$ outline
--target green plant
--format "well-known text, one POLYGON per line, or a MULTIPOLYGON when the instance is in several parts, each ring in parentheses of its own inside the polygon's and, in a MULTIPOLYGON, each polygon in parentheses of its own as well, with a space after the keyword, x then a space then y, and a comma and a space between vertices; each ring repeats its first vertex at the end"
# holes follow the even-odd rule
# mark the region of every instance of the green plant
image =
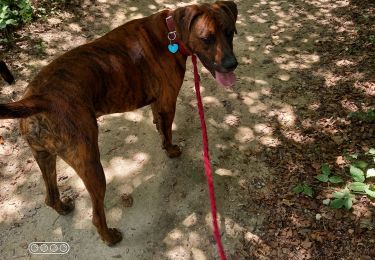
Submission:
POLYGON ((328 164, 323 164, 321 168, 321 171, 322 173, 314 177, 317 179, 322 182, 338 183, 339 183, 343 182, 342 178, 338 176, 334 175, 335 176, 331 176, 331 172, 328 164))
MULTIPOLYGON (((349 210, 352 207, 355 196, 354 194, 358 194, 365 195, 372 198, 375 198, 375 188, 370 185, 365 183, 365 180, 369 178, 375 177, 375 168, 370 168, 368 162, 358 159, 365 156, 358 154, 352 154, 345 157, 350 162, 349 171, 350 176, 354 182, 347 184, 345 188, 337 192, 333 193, 334 200, 329 203, 330 207, 335 208, 341 208, 343 207, 349 210)), ((373 163, 375 162, 375 149, 371 148, 365 155, 371 158, 373 163)))
POLYGON ((301 193, 309 197, 313 197, 313 195, 314 191, 313 191, 312 187, 304 183, 302 184, 300 183, 296 185, 292 190, 293 192, 297 194, 301 193))
POLYGON ((348 116, 350 119, 354 119, 366 122, 371 123, 375 122, 375 111, 371 109, 368 109, 370 110, 362 111, 350 112, 348 116))
MULTIPOLYGON (((348 210, 352 208, 356 194, 368 196, 370 198, 375 198, 375 187, 369 184, 365 183, 367 179, 375 177, 375 149, 371 148, 369 151, 363 154, 357 153, 344 155, 349 164, 349 168, 348 175, 349 179, 344 187, 340 190, 333 192, 332 199, 327 198, 323 200, 323 204, 335 209, 344 208, 348 210)), ((343 179, 339 176, 333 175, 328 164, 322 164, 321 169, 321 173, 314 177, 321 182, 338 184, 343 182, 343 179)), ((299 183, 291 190, 297 194, 304 194, 305 196, 312 197, 314 192, 311 186, 305 183, 299 183)))
POLYGON ((330 207, 338 209, 343 207, 347 209, 348 211, 352 206, 354 197, 356 197, 352 194, 351 194, 350 190, 346 187, 346 188, 337 192, 333 193, 334 200, 331 201, 329 205, 330 205, 330 207))
POLYGON ((12 37, 12 32, 16 27, 31 21, 33 17, 33 10, 29 1, 27 0, 0 0, 0 32, 8 39, 12 37))

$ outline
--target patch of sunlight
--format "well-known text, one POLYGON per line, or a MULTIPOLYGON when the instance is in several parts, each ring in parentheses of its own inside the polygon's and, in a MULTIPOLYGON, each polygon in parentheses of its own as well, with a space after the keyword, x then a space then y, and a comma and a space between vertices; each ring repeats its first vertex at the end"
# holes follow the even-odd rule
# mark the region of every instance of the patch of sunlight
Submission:
MULTIPOLYGON (((206 214, 205 219, 206 224, 210 229, 212 232, 213 228, 213 221, 211 213, 210 212, 206 214)), ((221 214, 217 213, 217 219, 218 225, 220 230, 222 230, 221 224, 221 220, 222 218, 221 214)))
POLYGON ((85 196, 87 199, 81 199, 75 200, 75 207, 80 209, 79 211, 75 211, 74 213, 73 220, 73 227, 80 230, 87 229, 91 229, 92 227, 92 215, 91 206, 92 208, 91 202, 89 198, 89 195, 85 196), (89 202, 89 205, 86 203, 89 202))
POLYGON ((181 230, 177 229, 174 229, 168 233, 166 238, 162 241, 168 245, 176 245, 176 243, 181 241, 183 239, 184 235, 181 230))
POLYGON ((250 106, 249 111, 250 113, 255 114, 259 113, 263 111, 267 110, 268 107, 263 103, 259 102, 258 102, 254 105, 250 106))
POLYGON ((149 3, 148 8, 152 10, 156 10, 157 8, 155 5, 151 4, 150 5, 149 3))
POLYGON ((284 136, 288 139, 292 140, 297 143, 312 143, 314 140, 314 138, 308 137, 305 136, 301 134, 301 133, 294 130, 289 130, 291 131, 282 131, 284 136))
POLYGON ((246 21, 238 20, 237 20, 236 24, 238 24, 242 26, 248 26, 247 22, 246 21))
POLYGON ((282 81, 289 81, 291 77, 290 74, 285 73, 281 73, 283 74, 278 75, 278 79, 280 79, 282 81))
POLYGON ((269 136, 264 136, 259 139, 261 144, 262 143, 264 146, 271 147, 276 147, 280 145, 281 143, 279 139, 277 138, 276 138, 269 136))
POLYGON ((248 42, 254 42, 255 40, 256 39, 252 36, 247 36, 245 37, 248 42))
POLYGON ((138 142, 138 137, 135 135, 130 135, 125 138, 125 142, 128 144, 130 144, 138 142))
POLYGON ((239 127, 236 134, 235 135, 235 139, 241 143, 246 143, 251 141, 254 140, 254 134, 252 130, 248 127, 239 127))
POLYGON ((106 213, 107 219, 111 221, 112 222, 119 222, 121 220, 122 216, 122 210, 118 207, 114 207, 106 211, 106 213))
POLYGON ((284 127, 291 127, 295 125, 295 123, 296 117, 292 107, 288 105, 283 105, 285 106, 276 111, 278 122, 284 127))
POLYGON ((222 176, 229 176, 233 177, 237 175, 237 174, 233 172, 230 170, 222 168, 220 168, 216 170, 215 173, 216 174, 222 176))
POLYGON ((136 13, 132 14, 131 14, 128 20, 131 20, 143 18, 145 17, 143 14, 139 13, 138 14, 136 13))
POLYGON ((149 158, 149 154, 139 153, 134 156, 132 160, 128 159, 124 159, 123 157, 115 157, 111 159, 108 165, 104 170, 106 174, 107 183, 109 183, 116 177, 122 178, 126 178, 131 177, 137 174, 142 168, 144 164, 148 162, 149 158))
POLYGON ((48 65, 49 62, 46 60, 33 60, 31 61, 26 65, 34 68, 40 68, 45 66, 48 65))
POLYGON ((200 68, 200 72, 204 74, 210 74, 209 70, 203 66, 200 68))
POLYGON ((60 238, 63 238, 63 234, 62 229, 61 227, 58 227, 52 231, 52 233, 60 238))
POLYGON ((255 84, 262 85, 268 85, 269 83, 267 81, 259 79, 256 79, 254 80, 255 84))
POLYGON ((316 54, 300 54, 296 55, 296 57, 306 63, 307 63, 311 64, 316 63, 320 61, 320 56, 316 54))
POLYGON ((190 252, 183 247, 181 246, 176 246, 176 247, 172 249, 167 252, 166 253, 167 258, 172 260, 186 260, 190 259, 190 252))
POLYGON ((133 12, 137 11, 140 9, 137 7, 128 7, 127 9, 133 12))
POLYGON ((47 21, 50 26, 53 26, 58 25, 62 23, 62 20, 58 18, 54 17, 50 17, 52 18, 48 18, 47 21))
POLYGON ((196 225, 196 224, 198 220, 197 215, 195 212, 191 214, 183 220, 182 224, 187 227, 191 227, 195 225, 196 225))
POLYGON ((188 239, 190 246, 196 247, 200 246, 203 242, 199 234, 195 232, 190 232, 188 238, 188 239))
POLYGON ((192 255, 194 260, 205 260, 207 259, 203 251, 197 248, 192 248, 191 251, 192 251, 192 255))
MULTIPOLYGON (((257 48, 253 46, 249 46, 248 49, 248 50, 253 52, 257 50, 257 48)), ((250 63, 249 62, 249 64, 250 64, 250 63)))
POLYGON ((122 193, 131 194, 134 190, 134 189, 130 183, 124 183, 123 185, 119 185, 118 188, 119 191, 120 189, 122 193))
POLYGON ((318 110, 320 108, 321 104, 319 101, 314 101, 314 102, 308 105, 308 109, 314 111, 318 110))
POLYGON ((136 122, 140 122, 144 119, 143 112, 140 110, 135 110, 135 111, 123 113, 124 118, 128 120, 129 121, 136 122))
POLYGON ((362 82, 358 81, 354 83, 353 87, 359 90, 364 92, 365 93, 369 96, 375 97, 375 82, 368 81, 366 82, 362 82))
POLYGON ((262 87, 260 91, 261 94, 266 96, 270 96, 271 94, 271 88, 269 87, 262 87))
POLYGON ((265 18, 260 17, 257 15, 251 15, 250 18, 251 20, 258 23, 262 23, 262 24, 267 22, 269 20, 263 19, 265 18))
POLYGON ((359 110, 358 106, 352 101, 347 99, 348 98, 343 98, 345 99, 341 100, 341 106, 345 109, 351 112, 354 112, 359 110))
POLYGON ((211 96, 207 96, 203 97, 203 102, 205 105, 209 105, 211 107, 223 107, 222 103, 215 97, 211 96))
POLYGON ((232 219, 227 217, 224 221, 225 223, 225 230, 226 234, 233 238, 237 238, 241 236, 245 230, 245 228, 244 228, 237 223, 232 219))
MULTIPOLYGON (((243 64, 252 64, 252 59, 250 58, 245 57, 241 57, 241 60, 243 64)), ((255 51, 255 46, 254 49, 255 51)))
POLYGON ((246 232, 244 236, 245 240, 249 242, 261 243, 263 242, 261 238, 257 235, 252 233, 253 232, 246 232))
POLYGON ((254 126, 254 131, 259 134, 264 135, 271 135, 273 132, 273 128, 265 124, 259 123, 254 126))
POLYGON ((1 206, 0 223, 4 222, 8 220, 12 221, 14 219, 19 217, 18 206, 18 205, 22 204, 22 201, 18 197, 15 197, 7 199, 6 203, 5 203, 1 206))
POLYGON ((338 60, 335 64, 340 67, 342 67, 354 65, 354 62, 350 61, 346 59, 341 59, 343 60, 338 60))
POLYGON ((293 59, 294 57, 292 55, 286 54, 285 53, 281 55, 274 58, 275 63, 280 64, 288 62, 288 61, 293 59))
POLYGON ((69 29, 75 32, 81 32, 82 30, 81 26, 79 24, 75 23, 70 23, 68 27, 69 27, 69 29))
POLYGON ((116 12, 111 20, 111 28, 115 28, 123 24, 126 20, 126 18, 124 10, 120 9, 116 11, 116 12))
POLYGON ((229 126, 235 127, 239 125, 241 121, 239 116, 234 114, 229 114, 224 117, 224 123, 229 126))

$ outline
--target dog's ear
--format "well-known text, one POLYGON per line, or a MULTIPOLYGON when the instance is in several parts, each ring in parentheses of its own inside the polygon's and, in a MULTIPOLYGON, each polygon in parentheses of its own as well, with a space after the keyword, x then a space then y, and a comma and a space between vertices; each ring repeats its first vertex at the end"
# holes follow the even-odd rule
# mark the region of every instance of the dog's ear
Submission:
POLYGON ((173 18, 176 24, 178 36, 181 40, 182 39, 185 43, 191 31, 192 26, 194 22, 202 12, 199 7, 198 5, 189 5, 189 6, 177 8, 174 12, 173 14, 173 18))
MULTIPOLYGON (((233 21, 234 25, 236 24, 238 13, 237 4, 232 1, 217 1, 216 3, 223 11, 227 13, 227 14, 233 21)), ((235 25, 235 32, 237 35, 237 30, 235 25)))

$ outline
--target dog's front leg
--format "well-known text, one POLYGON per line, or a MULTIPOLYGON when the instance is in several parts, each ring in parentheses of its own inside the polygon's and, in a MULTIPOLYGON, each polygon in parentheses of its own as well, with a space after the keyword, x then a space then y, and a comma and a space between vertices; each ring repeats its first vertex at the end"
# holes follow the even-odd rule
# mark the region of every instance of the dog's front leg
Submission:
POLYGON ((154 118, 154 122, 162 138, 162 147, 166 150, 168 157, 172 158, 180 156, 181 151, 178 145, 172 145, 172 124, 174 119, 176 106, 176 98, 173 103, 166 103, 156 102, 151 105, 154 118))

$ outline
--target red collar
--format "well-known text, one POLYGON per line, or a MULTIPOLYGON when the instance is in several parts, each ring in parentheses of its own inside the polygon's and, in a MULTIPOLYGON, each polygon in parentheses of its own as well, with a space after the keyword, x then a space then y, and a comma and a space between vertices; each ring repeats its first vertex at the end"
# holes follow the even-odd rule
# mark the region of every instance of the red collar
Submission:
POLYGON ((186 56, 190 56, 193 54, 189 51, 188 51, 181 40, 177 38, 176 29, 176 27, 173 18, 173 12, 169 12, 169 13, 166 19, 166 23, 168 28, 168 39, 169 39, 171 43, 177 43, 179 46, 179 51, 182 55, 186 56))

